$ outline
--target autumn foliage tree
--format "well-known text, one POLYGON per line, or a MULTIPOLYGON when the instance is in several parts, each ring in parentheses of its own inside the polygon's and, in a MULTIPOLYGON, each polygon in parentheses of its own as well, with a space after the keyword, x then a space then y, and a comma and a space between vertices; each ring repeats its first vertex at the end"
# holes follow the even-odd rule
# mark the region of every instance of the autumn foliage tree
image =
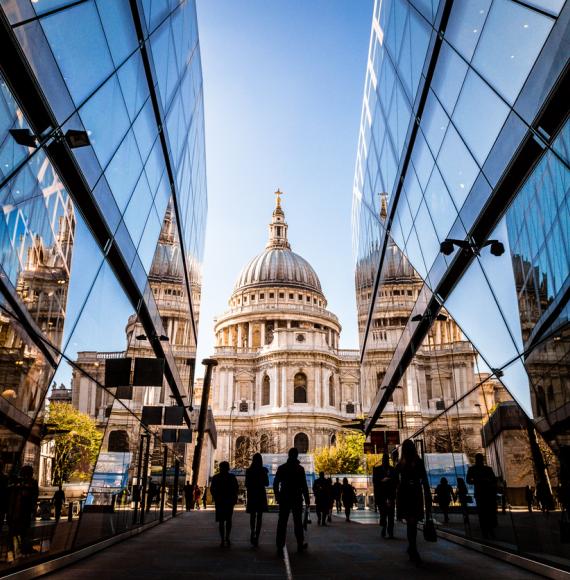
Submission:
POLYGON ((314 454, 314 460, 315 470, 317 473, 322 471, 328 474, 346 473, 351 474, 365 474, 364 447, 365 436, 357 432, 338 433, 336 443, 334 446, 317 449, 314 454))
POLYGON ((90 478, 99 450, 102 437, 102 433, 97 429, 95 421, 88 415, 77 410, 70 403, 62 403, 54 402, 50 404, 46 425, 48 436, 53 437, 54 445, 54 454, 52 462, 52 484, 58 485, 73 478, 80 481, 84 481, 90 478))

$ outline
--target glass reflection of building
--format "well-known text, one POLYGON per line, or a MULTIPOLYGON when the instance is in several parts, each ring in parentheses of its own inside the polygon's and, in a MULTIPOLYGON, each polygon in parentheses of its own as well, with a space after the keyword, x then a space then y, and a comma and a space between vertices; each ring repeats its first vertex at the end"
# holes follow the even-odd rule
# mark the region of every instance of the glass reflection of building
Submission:
POLYGON ((365 427, 372 442, 393 446, 398 441, 387 433, 399 426, 401 436, 412 437, 423 454, 433 486, 443 474, 455 486, 479 450, 495 471, 501 507, 493 540, 479 528, 474 506, 467 524, 457 513, 445 530, 564 569, 570 568, 563 532, 570 510, 569 352, 568 297, 570 279, 569 134, 564 88, 567 82, 567 25, 570 9, 568 2, 485 0, 470 2, 386 0, 375 3, 353 192, 353 225, 363 393, 372 399, 365 427), (441 354, 432 355, 437 343, 441 354))
POLYGON ((176 502, 174 473, 183 473, 190 448, 163 438, 161 429, 142 424, 140 398, 182 408, 182 427, 189 427, 191 363, 195 353, 200 295, 200 275, 207 207, 205 173, 202 80, 195 2, 185 1, 142 3, 122 1, 42 2, 26 0, 0 2, 0 471, 10 486, 17 486, 22 466, 31 465, 40 481, 39 509, 50 512, 45 500, 53 495, 55 448, 66 437, 81 437, 74 428, 54 424, 49 411, 68 403, 73 384, 72 408, 88 411, 102 433, 102 443, 95 459, 74 465, 63 484, 67 499, 75 505, 73 517, 31 526, 23 543, 33 549, 33 556, 24 559, 18 543, 2 542, 0 574, 103 539, 171 514, 176 502), (135 400, 118 399, 116 389, 105 384, 105 360, 122 355, 164 360, 163 385, 135 389, 135 400), (148 477, 158 481, 166 475, 165 493, 144 514, 141 509, 148 477), (102 486, 113 499, 104 511, 84 508, 85 498, 102 486), (112 430, 125 430, 127 437, 110 436, 112 430))

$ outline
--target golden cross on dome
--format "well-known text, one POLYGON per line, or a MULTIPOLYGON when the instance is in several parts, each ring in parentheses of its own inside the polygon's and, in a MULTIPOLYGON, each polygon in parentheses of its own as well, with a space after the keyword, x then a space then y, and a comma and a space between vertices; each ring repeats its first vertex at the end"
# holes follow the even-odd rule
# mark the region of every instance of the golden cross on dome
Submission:
POLYGON ((276 189, 278 190, 273 193, 277 196, 276 199, 276 207, 279 208, 281 207, 281 195, 284 195, 284 192, 281 192, 280 189, 276 189))

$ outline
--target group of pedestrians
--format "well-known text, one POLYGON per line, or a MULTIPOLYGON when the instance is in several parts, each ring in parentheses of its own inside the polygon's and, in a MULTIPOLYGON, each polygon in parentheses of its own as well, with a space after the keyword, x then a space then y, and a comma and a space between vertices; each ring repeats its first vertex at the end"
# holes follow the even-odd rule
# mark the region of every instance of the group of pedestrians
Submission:
POLYGON ((324 472, 320 472, 318 477, 313 484, 313 491, 318 525, 325 526, 332 521, 332 514, 335 504, 338 515, 341 511, 341 507, 344 507, 346 521, 350 523, 350 514, 357 502, 356 492, 355 488, 351 485, 345 476, 341 485, 339 477, 334 484, 331 478, 325 478, 324 472))
POLYGON ((183 487, 186 512, 194 509, 199 510, 201 502, 205 510, 207 506, 207 487, 202 488, 187 481, 183 487))

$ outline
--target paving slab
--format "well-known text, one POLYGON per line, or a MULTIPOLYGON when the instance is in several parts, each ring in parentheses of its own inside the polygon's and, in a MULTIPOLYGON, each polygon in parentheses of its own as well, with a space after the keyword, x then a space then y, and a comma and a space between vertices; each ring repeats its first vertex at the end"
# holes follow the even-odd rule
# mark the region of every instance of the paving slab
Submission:
MULTIPOLYGON (((277 514, 266 514, 259 547, 253 548, 249 542, 249 516, 242 511, 235 513, 231 547, 220 548, 213 509, 181 514, 176 518, 48 576, 50 579, 61 580, 131 580, 172 580, 192 578, 244 579, 249 578, 288 578, 284 560, 277 556, 274 542, 277 514)), ((292 529, 288 533, 288 551, 292 578, 337 579, 456 578, 460 580, 478 579, 482 577, 508 579, 530 579, 538 576, 492 558, 443 540, 431 545, 420 539, 419 548, 425 563, 419 568, 409 562, 406 553, 405 528, 398 524, 394 541, 382 540, 377 525, 364 525, 358 522, 346 523, 340 518, 334 517, 332 525, 322 528, 314 523, 310 525, 307 534, 310 550, 298 555, 292 529)))

